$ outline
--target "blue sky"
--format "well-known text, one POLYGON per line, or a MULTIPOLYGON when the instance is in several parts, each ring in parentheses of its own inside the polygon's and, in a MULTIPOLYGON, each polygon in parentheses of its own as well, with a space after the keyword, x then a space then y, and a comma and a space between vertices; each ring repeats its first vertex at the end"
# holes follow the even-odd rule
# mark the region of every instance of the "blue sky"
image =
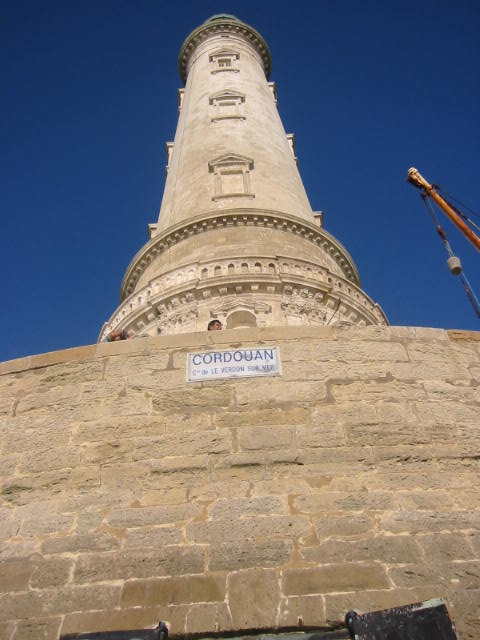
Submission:
MULTIPOLYGON (((325 211, 324 226, 346 246, 358 266, 364 290, 382 306, 392 324, 480 330, 480 325, 460 284, 447 270, 445 252, 416 190, 406 183, 406 172, 411 165, 475 210, 480 210, 479 160, 480 136, 480 4, 476 0, 372 1, 256 1, 197 2, 125 1, 6 0, 3 4, 0 32, 3 52, 0 62, 3 89, 0 110, 2 148, 1 193, 1 245, 2 299, 0 360, 96 342, 101 325, 116 309, 122 277, 133 255, 147 240, 147 224, 157 220, 164 184, 165 142, 174 138, 176 123, 179 48, 188 33, 214 13, 231 12, 258 29, 270 46, 281 115, 287 132, 295 132, 300 171, 313 209, 325 211)), ((480 256, 446 219, 441 222, 474 287, 480 296, 480 256)))

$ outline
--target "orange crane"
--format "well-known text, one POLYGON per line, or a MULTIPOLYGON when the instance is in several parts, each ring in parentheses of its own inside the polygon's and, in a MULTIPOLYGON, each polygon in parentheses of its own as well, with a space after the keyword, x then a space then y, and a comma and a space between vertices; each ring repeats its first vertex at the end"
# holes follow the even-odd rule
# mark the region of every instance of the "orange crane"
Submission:
POLYGON ((473 223, 467 216, 441 196, 438 192, 438 186, 430 184, 415 168, 410 168, 408 172, 407 181, 416 187, 422 190, 422 197, 427 208, 436 226, 438 232, 446 248, 449 255, 447 262, 449 269, 453 275, 459 275, 468 297, 478 317, 480 318, 480 303, 462 269, 461 263, 458 257, 454 256, 444 231, 438 221, 432 207, 428 207, 427 198, 431 198, 473 245, 480 252, 480 239, 467 224, 466 221, 473 223))

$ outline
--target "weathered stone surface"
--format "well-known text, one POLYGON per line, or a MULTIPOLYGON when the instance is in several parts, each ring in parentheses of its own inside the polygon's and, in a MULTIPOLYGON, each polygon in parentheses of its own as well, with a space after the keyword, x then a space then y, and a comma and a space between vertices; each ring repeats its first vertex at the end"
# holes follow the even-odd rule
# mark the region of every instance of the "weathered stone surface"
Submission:
POLYGON ((170 505, 155 507, 141 507, 111 511, 107 518, 110 525, 116 527, 136 527, 150 525, 157 525, 166 524, 183 521, 187 521, 203 513, 203 508, 197 504, 182 504, 178 505, 170 505))
POLYGON ((205 547, 200 545, 186 546, 178 546, 174 545, 153 549, 134 549, 123 552, 112 552, 84 555, 79 558, 76 564, 74 576, 74 582, 80 583, 101 582, 107 580, 127 580, 134 577, 142 578, 175 574, 181 575, 202 573, 205 569, 206 553, 205 547))
POLYGON ((107 551, 117 549, 120 545, 120 541, 117 537, 101 532, 96 533, 47 538, 42 544, 42 552, 46 554, 76 553, 84 551, 107 551))
POLYGON ((20 561, 0 562, 0 592, 7 593, 11 591, 23 591, 28 589, 30 578, 35 565, 32 561, 22 560, 20 561))
POLYGON ((136 548, 159 547, 165 545, 179 544, 183 541, 183 537, 181 529, 173 526, 166 526, 152 527, 147 527, 127 529, 124 548, 136 548))
POLYGON ((26 621, 19 621, 16 626, 14 634, 10 638, 9 640, 57 640, 59 631, 62 621, 62 617, 53 617, 49 618, 39 618, 26 621))
POLYGON ((231 520, 227 519, 223 520, 218 519, 210 522, 200 522, 187 525, 187 539, 195 542, 217 544, 232 541, 238 542, 263 538, 278 538, 290 539, 304 536, 310 534, 312 530, 309 520, 303 516, 272 516, 268 518, 262 517, 253 517, 237 520, 233 529, 231 520))
POLYGON ((328 594, 325 596, 326 612, 326 621, 328 625, 337 626, 345 621, 345 613, 353 608, 364 612, 381 610, 418 602, 438 597, 438 592, 435 587, 426 587, 422 585, 414 589, 395 589, 391 588, 383 590, 358 590, 345 594, 328 594))
POLYGON ((260 408, 257 410, 249 410, 230 412, 227 411, 214 415, 214 425, 220 427, 234 427, 272 425, 293 425, 306 423, 309 419, 309 415, 308 410, 302 407, 288 406, 283 407, 267 408, 260 408))
POLYGON ((213 520, 230 518, 233 520, 244 517, 263 515, 279 515, 287 513, 287 508, 286 501, 276 497, 264 497, 258 498, 220 499, 216 501, 209 514, 213 520))
POLYGON ((61 614, 76 611, 85 611, 118 606, 120 595, 120 586, 96 585, 80 586, 74 585, 39 591, 33 591, 5 594, 0 596, 0 608, 4 619, 22 619, 61 614))
POLYGON ((293 439, 293 434, 291 429, 287 427, 264 427, 259 426, 255 427, 243 427, 238 430, 238 442, 239 446, 242 451, 250 451, 288 448, 292 445, 293 439))
POLYGON ((376 526, 376 521, 373 514, 369 515, 362 513, 356 513, 348 515, 333 515, 329 513, 319 517, 313 519, 317 535, 320 540, 331 536, 335 538, 358 537, 370 532, 373 536, 376 526))
POLYGON ((74 565, 74 561, 69 558, 44 558, 36 565, 31 578, 31 586, 35 589, 42 589, 52 587, 64 586, 69 581, 74 565))
POLYGON ((433 564, 437 563, 441 557, 442 562, 457 560, 473 560, 475 556, 468 541, 472 537, 465 534, 456 533, 452 534, 442 533, 435 533, 437 534, 418 535, 415 539, 421 547, 424 555, 427 561, 433 564))
POLYGON ((282 591, 286 596, 295 595, 320 594, 368 589, 380 589, 389 587, 389 583, 385 569, 377 564, 364 564, 339 563, 307 569, 297 569, 285 570, 283 578, 283 586, 282 591))
MULTIPOLYGON (((452 350, 444 332, 398 328, 338 328, 337 337, 302 336, 301 326, 285 346, 286 328, 279 338, 284 372, 283 379, 222 381, 189 385, 184 382, 185 351, 230 344, 231 336, 211 338, 205 332, 173 347, 162 337, 145 341, 140 352, 102 356, 70 361, 54 358, 35 369, 0 376, 0 392, 9 415, 0 423, 0 490, 4 506, 0 508, 0 619, 0 634, 11 640, 57 639, 59 624, 65 615, 61 633, 144 628, 169 619, 180 634, 305 625, 340 625, 348 608, 373 610, 440 596, 446 597, 462 637, 477 639, 480 595, 479 424, 479 341, 464 340, 452 350), (156 352, 146 351, 151 340, 156 352)), ((264 329, 253 330, 258 341, 264 329)))
POLYGON ((210 550, 209 569, 212 571, 220 571, 224 570, 235 571, 242 569, 257 568, 270 568, 285 565, 289 560, 293 550, 293 542, 290 540, 277 540, 256 540, 253 545, 251 541, 243 542, 237 542, 219 543, 212 545, 210 550))
POLYGON ((121 609, 115 608, 66 614, 61 630, 62 634, 78 633, 88 629, 98 632, 155 628, 160 620, 168 620, 173 628, 184 631, 185 625, 185 620, 188 607, 184 606, 174 607, 167 607, 158 606, 154 607, 137 607, 121 609))
POLYGON ((300 629, 304 626, 321 627, 325 622, 323 597, 315 595, 309 595, 307 596, 290 596, 282 599, 277 623, 279 627, 297 627, 300 629))
POLYGON ((441 513, 443 512, 423 511, 406 511, 385 515, 380 519, 380 525, 383 530, 394 533, 412 533, 449 530, 461 530, 474 528, 476 529, 480 528, 480 510, 476 511, 456 511, 441 513))
POLYGON ((393 493, 382 491, 359 491, 354 493, 340 492, 329 492, 313 493, 307 496, 302 496, 295 499, 294 504, 296 510, 301 513, 317 513, 326 512, 379 511, 383 511, 391 509, 394 504, 393 493))
POLYGON ((340 558, 346 562, 369 561, 378 561, 384 564, 395 564, 422 561, 422 554, 420 548, 412 537, 404 535, 402 536, 378 536, 352 541, 344 541, 332 538, 323 542, 318 546, 302 548, 301 552, 306 561, 310 563, 323 564, 336 561, 340 558))
POLYGON ((194 605, 189 608, 186 619, 186 632, 190 634, 207 632, 213 628, 216 632, 229 631, 235 628, 230 612, 226 604, 222 602, 213 604, 205 603, 194 605))
POLYGON ((240 629, 272 627, 275 622, 276 614, 280 599, 280 591, 279 580, 274 570, 262 570, 242 571, 230 574, 228 578, 228 599, 233 620, 234 627, 240 629))
POLYGON ((216 602, 224 600, 226 589, 226 573, 200 576, 187 576, 161 579, 141 580, 130 580, 124 586, 121 599, 121 605, 127 607, 136 605, 149 606, 171 604, 184 604, 204 602, 216 602))
POLYGON ((133 457, 134 460, 150 459, 155 458, 163 458, 169 456, 179 456, 184 455, 188 456, 194 450, 197 455, 206 454, 214 454, 229 453, 232 449, 231 435, 229 429, 218 429, 220 430, 202 431, 183 431, 180 433, 174 433, 157 439, 135 439, 133 457))

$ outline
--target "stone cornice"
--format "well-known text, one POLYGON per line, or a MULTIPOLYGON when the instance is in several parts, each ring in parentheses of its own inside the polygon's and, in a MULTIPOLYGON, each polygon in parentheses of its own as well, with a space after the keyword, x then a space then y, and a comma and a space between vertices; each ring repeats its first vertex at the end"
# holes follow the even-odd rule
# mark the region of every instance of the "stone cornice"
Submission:
POLYGON ((346 278, 360 287, 360 278, 355 263, 343 245, 324 229, 294 216, 278 212, 266 210, 233 209, 209 214, 202 214, 186 221, 173 226, 153 238, 137 252, 127 269, 121 285, 120 298, 121 302, 134 291, 137 281, 151 261, 170 247, 194 235, 222 227, 249 226, 265 227, 296 234, 302 236, 308 241, 314 243, 336 261, 346 278))
POLYGON ((183 83, 186 83, 188 62, 198 45, 211 36, 224 32, 236 34, 242 37, 246 40, 254 47, 261 57, 266 77, 268 81, 271 70, 271 55, 267 44, 263 38, 257 31, 247 24, 235 18, 223 17, 220 19, 210 20, 201 25, 192 32, 186 39, 181 47, 178 62, 178 69, 183 83))

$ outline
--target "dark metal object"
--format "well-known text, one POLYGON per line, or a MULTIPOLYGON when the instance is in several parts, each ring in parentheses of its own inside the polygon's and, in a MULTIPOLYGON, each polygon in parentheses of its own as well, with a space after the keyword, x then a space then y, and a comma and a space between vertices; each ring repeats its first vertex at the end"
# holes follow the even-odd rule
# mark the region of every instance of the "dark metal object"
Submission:
POLYGON ((74 634, 65 635, 61 636, 60 640, 168 640, 168 630, 167 626, 164 622, 160 621, 158 626, 154 629, 149 629, 125 631, 116 631, 74 634))
POLYGON ((390 609, 362 614, 350 610, 346 615, 346 624, 352 640, 459 640, 454 625, 449 616, 447 608, 443 599, 435 599, 421 603, 417 603, 390 609))

